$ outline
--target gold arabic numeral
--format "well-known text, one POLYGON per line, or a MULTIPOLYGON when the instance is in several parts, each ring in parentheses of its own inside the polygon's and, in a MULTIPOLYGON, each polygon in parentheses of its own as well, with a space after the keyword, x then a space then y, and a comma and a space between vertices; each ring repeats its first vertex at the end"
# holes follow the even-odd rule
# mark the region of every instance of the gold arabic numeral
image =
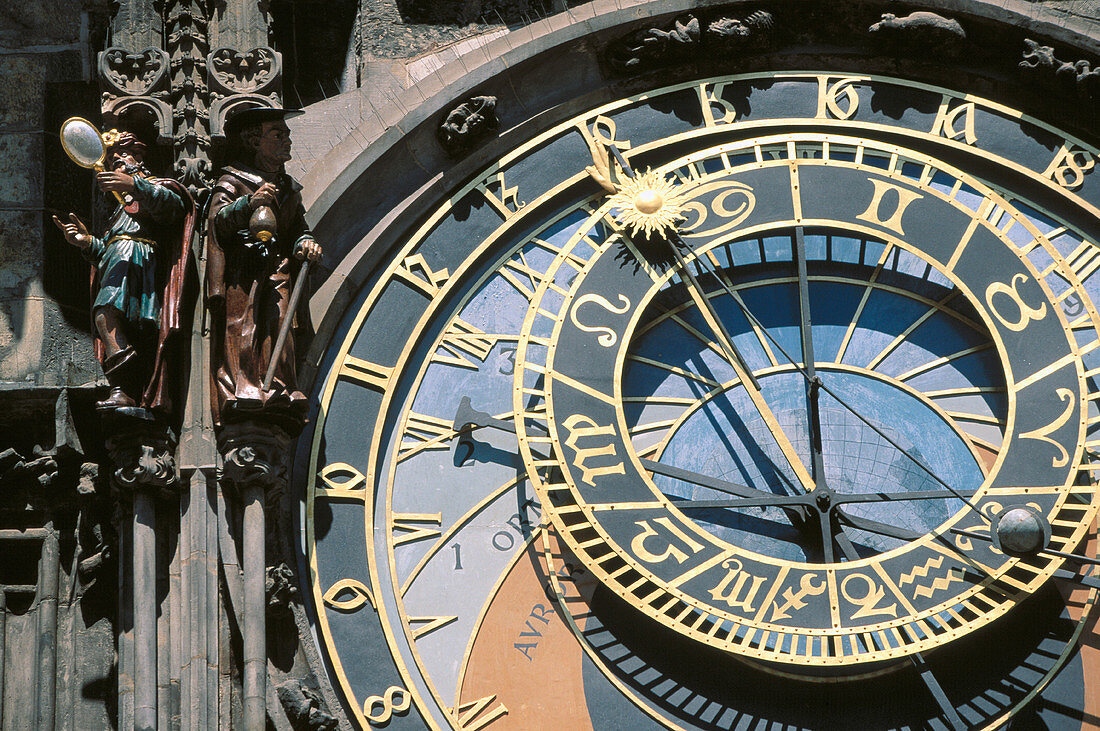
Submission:
POLYGON ((674 558, 677 563, 682 563, 689 558, 688 551, 695 555, 705 547, 696 541, 666 516, 653 521, 669 531, 676 538, 680 540, 678 545, 653 527, 648 520, 638 521, 634 524, 643 529, 632 540, 630 545, 632 552, 642 560, 652 564, 661 563, 670 558, 674 558), (658 543, 664 543, 665 547, 662 553, 655 553, 647 548, 647 541, 654 537, 658 543))
POLYGON ((1083 184, 1085 176, 1094 168, 1096 160, 1093 153, 1067 141, 1062 146, 1043 173, 1043 177, 1049 178, 1062 187, 1071 190, 1075 190, 1083 184))
POLYGON ((860 100, 856 84, 863 80, 858 77, 847 77, 836 79, 826 76, 818 76, 818 100, 816 118, 823 119, 832 118, 842 120, 848 120, 858 112, 860 100))
POLYGON ((496 694, 462 704, 455 709, 452 714, 459 729, 463 731, 478 731, 504 716, 508 714, 508 708, 498 701, 495 706, 489 707, 497 699, 496 694))
POLYGON ((987 287, 985 293, 985 300, 991 312, 1003 326, 1014 332, 1019 332, 1024 330, 1032 320, 1040 320, 1044 318, 1047 312, 1047 306, 1045 302, 1040 303, 1038 307, 1033 307, 1025 303, 1018 290, 1019 285, 1028 279, 1026 274, 1016 273, 1008 284, 1001 282, 994 282, 987 287), (1003 302, 1003 297, 1008 297, 1013 306, 1007 315, 1001 311, 995 303, 1003 302))
POLYGON ((1052 467, 1063 467, 1068 463, 1070 456, 1065 447, 1059 442, 1049 436, 1067 423, 1075 410, 1076 399, 1072 391, 1066 388, 1058 388, 1056 392, 1059 397, 1066 404, 1063 412, 1052 422, 1045 426, 1020 434, 1021 438, 1043 441, 1049 443, 1057 449, 1058 453, 1052 460, 1052 467))
POLYGON ((871 200, 866 210, 856 218, 891 230, 903 236, 902 220, 907 207, 916 200, 923 198, 921 194, 876 178, 868 177, 874 188, 871 200))
POLYGON ((360 384, 381 392, 385 392, 394 370, 392 367, 388 367, 373 363, 347 354, 338 375, 346 377, 360 384))
POLYGON ((714 601, 723 601, 732 609, 740 609, 749 615, 757 610, 752 606, 761 587, 767 581, 767 576, 756 576, 745 570, 742 561, 730 558, 722 562, 721 567, 726 569, 726 574, 715 587, 709 590, 709 594, 714 601))
POLYGON ((389 723, 393 715, 405 715, 411 706, 411 696, 405 688, 398 686, 390 686, 381 696, 377 695, 370 696, 364 701, 363 712, 370 723, 376 726, 384 726, 389 723), (375 706, 381 706, 376 711, 375 706))
POLYGON ((405 544, 439 536, 442 531, 420 524, 441 525, 442 521, 441 513, 391 513, 392 531, 401 531, 402 535, 395 535, 393 541, 394 547, 405 544))
POLYGON ((710 127, 736 122, 738 115, 736 108, 722 96, 724 90, 727 86, 728 82, 720 82, 715 84, 702 83, 698 85, 697 91, 706 126, 710 127), (721 111, 716 117, 716 110, 721 111))
POLYGON ((583 481, 594 487, 593 477, 611 474, 625 474, 625 466, 621 460, 617 460, 614 464, 596 467, 591 467, 586 464, 588 460, 604 457, 617 457, 614 440, 615 431, 613 425, 601 426, 584 414, 578 413, 570 416, 562 421, 562 426, 569 432, 564 444, 575 452, 572 465, 581 470, 583 481), (579 447, 578 442, 583 439, 589 442, 593 440, 603 443, 603 446, 593 446, 579 447))
POLYGON ((543 636, 543 632, 550 623, 549 617, 554 615, 553 608, 540 603, 535 605, 525 621, 525 629, 521 630, 518 635, 519 641, 514 643, 514 647, 530 661, 534 659, 530 653, 537 649, 540 640, 543 636))
POLYGON ((362 501, 366 499, 366 478, 364 474, 347 463, 338 462, 326 466, 318 474, 325 487, 318 487, 316 491, 317 496, 329 499, 349 499, 362 501))
POLYGON ((498 211, 505 220, 509 219, 527 204, 519 199, 518 186, 507 186, 504 171, 497 171, 495 175, 490 176, 477 185, 477 190, 481 192, 489 203, 498 211))
POLYGON ((977 140, 975 129, 975 104, 971 102, 966 102, 952 106, 952 102, 958 102, 959 100, 947 95, 943 95, 932 129, 931 134, 949 139, 956 139, 961 136, 967 145, 974 145, 977 140), (957 126, 961 121, 961 129, 957 126))
POLYGON ((443 335, 439 350, 432 358, 432 362, 440 362, 471 369, 478 369, 479 363, 483 363, 498 340, 497 336, 488 334, 484 331, 456 317, 443 335))
POLYGON ((595 118, 590 127, 587 122, 580 122, 577 126, 590 150, 593 160, 593 165, 586 167, 586 172, 609 193, 618 192, 614 181, 616 177, 608 150, 609 147, 614 146, 621 151, 629 150, 631 143, 627 140, 617 140, 617 130, 615 121, 605 116, 601 115, 595 118))
POLYGON ((356 611, 369 602, 372 607, 377 607, 369 589, 360 581, 348 577, 335 582, 322 596, 323 601, 327 606, 342 612, 352 612, 356 611))
POLYGON ((452 422, 441 418, 409 411, 407 418, 404 431, 398 451, 398 463, 425 450, 445 450, 450 448, 445 442, 453 437, 456 433, 452 427, 452 422))
POLYGON ((806 598, 821 595, 826 591, 828 583, 825 576, 819 576, 813 573, 804 573, 800 578, 800 583, 797 591, 792 587, 788 586, 782 593, 783 604, 777 600, 773 602, 769 622, 775 622, 779 620, 792 618, 792 611, 796 612, 804 608, 807 604, 806 598), (819 579, 819 583, 814 582, 819 579))
POLYGON ((616 307, 606 298, 601 295, 591 293, 578 298, 571 308, 569 317, 573 324, 584 332, 595 333, 600 333, 597 338, 597 342, 604 347, 613 347, 617 341, 617 334, 610 327, 586 325, 580 322, 577 318, 579 309, 584 305, 590 303, 597 305, 615 314, 625 314, 630 308, 631 304, 629 299, 622 294, 618 295, 620 307, 616 307))
POLYGON ((415 641, 428 634, 457 621, 458 616, 443 616, 411 617, 407 618, 410 629, 411 638, 415 641), (413 627, 414 622, 417 626, 413 627))
POLYGON ((434 298, 442 286, 449 278, 449 272, 446 268, 436 271, 429 266, 423 254, 419 253, 405 258, 394 273, 407 283, 416 288, 430 298, 434 298))
POLYGON ((850 616, 851 620, 874 616, 897 617, 897 602, 883 604, 886 597, 885 589, 869 575, 864 573, 851 573, 844 577, 840 584, 840 592, 844 599, 857 608, 850 616))

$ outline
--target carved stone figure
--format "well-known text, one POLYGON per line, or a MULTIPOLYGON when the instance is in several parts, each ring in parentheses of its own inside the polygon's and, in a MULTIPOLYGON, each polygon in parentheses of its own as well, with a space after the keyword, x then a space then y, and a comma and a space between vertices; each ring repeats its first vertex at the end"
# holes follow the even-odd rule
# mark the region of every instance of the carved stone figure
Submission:
POLYGON ((700 26, 698 18, 692 15, 685 15, 676 19, 669 29, 651 28, 636 32, 611 44, 607 51, 607 59, 612 68, 620 73, 633 72, 666 61, 686 57, 697 48, 700 38, 700 26))
POLYGON ((292 727, 296 731, 328 731, 338 726, 338 719, 329 714, 320 696, 313 690, 301 681, 296 679, 288 679, 276 687, 277 695, 285 710, 292 727))
POLYGON ((651 28, 638 31, 609 44, 606 53, 607 62, 617 73, 633 73, 665 63, 699 58, 711 53, 731 53, 764 48, 770 45, 775 22, 772 13, 758 9, 742 19, 722 16, 708 22, 690 14, 678 17, 668 28, 651 28))
POLYGON ((267 598, 267 605, 269 613, 278 616, 289 616, 290 604, 297 601, 299 593, 296 584, 296 580, 293 572, 284 561, 276 565, 267 567, 265 578, 265 591, 267 598))
POLYGON ((1028 71, 1044 74, 1052 77, 1064 87, 1075 90, 1081 97, 1091 100, 1100 99, 1100 67, 1093 69, 1087 60, 1079 60, 1075 62, 1063 61, 1055 56, 1053 47, 1043 46, 1031 39, 1024 39, 1026 49, 1018 66, 1028 71))
POLYGON ((499 124, 495 109, 497 100, 494 96, 478 96, 468 99, 451 110, 437 130, 437 138, 444 149, 449 155, 456 157, 468 151, 479 142, 497 131, 499 124))
MULTIPOLYGON (((291 138, 284 118, 293 112, 281 109, 261 108, 243 111, 231 120, 228 138, 239 142, 236 160, 224 167, 212 194, 209 209, 209 247, 207 277, 207 294, 215 328, 212 366, 215 420, 220 424, 257 416, 260 411, 273 418, 284 418, 290 432, 300 428, 306 409, 306 398, 297 388, 295 365, 295 339, 291 331, 280 353, 273 352, 281 327, 296 314, 289 311, 291 291, 303 260, 318 261, 322 251, 307 227, 299 184, 284 171, 284 165, 291 157, 291 138), (273 358, 276 364, 270 387, 263 389, 263 379, 273 358)), ((306 313, 298 312, 300 322, 306 313)))
POLYGON ((879 42, 893 51, 911 54, 926 54, 951 55, 959 53, 966 38, 966 32, 957 21, 931 12, 919 11, 900 18, 891 13, 882 14, 880 21, 870 26, 867 31, 879 42))
POLYGON ((79 247, 93 267, 93 317, 96 333, 96 352, 112 390, 108 398, 95 404, 103 411, 140 408, 165 415, 171 413, 175 382, 175 367, 181 359, 175 351, 181 326, 182 298, 187 268, 188 247, 194 223, 194 204, 187 190, 175 180, 152 177, 143 162, 146 146, 131 133, 113 131, 104 135, 108 145, 105 171, 97 173, 97 183, 102 191, 127 196, 112 213, 106 232, 100 237, 94 236, 74 212, 65 223, 53 215, 53 220, 70 244, 79 247))
POLYGON ((726 52, 765 47, 770 41, 774 23, 773 15, 766 11, 758 10, 741 19, 722 17, 710 23, 707 27, 705 40, 726 52))

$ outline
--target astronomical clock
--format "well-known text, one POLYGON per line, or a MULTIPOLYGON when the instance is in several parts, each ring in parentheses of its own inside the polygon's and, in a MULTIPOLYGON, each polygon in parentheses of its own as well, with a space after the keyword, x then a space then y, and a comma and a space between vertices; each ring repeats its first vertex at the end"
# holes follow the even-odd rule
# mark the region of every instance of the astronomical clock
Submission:
POLYGON ((1011 108, 959 90, 879 76, 808 70, 699 77, 587 105, 531 132, 436 199, 351 299, 317 378, 317 408, 295 458, 294 482, 305 500, 302 534, 318 647, 350 717, 364 728, 512 729, 989 728, 1081 727, 1100 720, 1093 569, 1100 440, 1100 184, 1090 143, 1011 108))

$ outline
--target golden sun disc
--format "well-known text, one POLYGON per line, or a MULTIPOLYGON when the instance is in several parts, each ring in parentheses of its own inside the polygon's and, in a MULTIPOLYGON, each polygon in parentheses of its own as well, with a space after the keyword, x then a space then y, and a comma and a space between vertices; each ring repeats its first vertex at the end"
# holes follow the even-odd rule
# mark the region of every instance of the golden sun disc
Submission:
POLYGON ((650 170, 636 177, 623 180, 619 185, 619 190, 610 199, 611 206, 623 224, 629 228, 634 235, 644 233, 647 238, 654 232, 664 235, 676 226, 677 222, 682 218, 679 192, 676 185, 661 174, 650 170))
POLYGON ((634 202, 635 207, 640 213, 653 215, 660 210, 664 203, 663 197, 655 191, 651 190, 646 190, 636 194, 634 202))

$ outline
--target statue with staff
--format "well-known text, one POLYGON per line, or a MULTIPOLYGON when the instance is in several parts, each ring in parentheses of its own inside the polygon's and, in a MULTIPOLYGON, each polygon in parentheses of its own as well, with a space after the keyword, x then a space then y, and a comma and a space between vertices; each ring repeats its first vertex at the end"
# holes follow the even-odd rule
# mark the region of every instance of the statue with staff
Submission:
POLYGON ((61 138, 64 149, 79 166, 96 169, 96 183, 102 191, 113 194, 118 202, 101 237, 94 235, 75 212, 65 220, 52 216, 67 242, 77 247, 94 268, 92 316, 96 335, 96 353, 111 389, 108 397, 95 405, 100 410, 147 418, 171 415, 176 388, 175 369, 181 359, 177 353, 189 244, 195 219, 194 202, 185 187, 176 180, 153 177, 144 163, 146 147, 132 132, 112 130, 102 134, 87 120, 72 117, 62 125, 61 138))
POLYGON ((297 386, 295 364, 295 324, 305 325, 305 312, 296 312, 310 263, 320 260, 322 251, 307 227, 299 184, 285 172, 284 164, 291 159, 290 131, 285 120, 296 112, 281 109, 253 108, 240 112, 227 123, 227 140, 235 149, 231 162, 224 167, 212 192, 208 215, 207 296, 214 324, 213 377, 215 420, 220 424, 262 415, 284 420, 288 430, 296 433, 305 419, 306 399, 297 386))

